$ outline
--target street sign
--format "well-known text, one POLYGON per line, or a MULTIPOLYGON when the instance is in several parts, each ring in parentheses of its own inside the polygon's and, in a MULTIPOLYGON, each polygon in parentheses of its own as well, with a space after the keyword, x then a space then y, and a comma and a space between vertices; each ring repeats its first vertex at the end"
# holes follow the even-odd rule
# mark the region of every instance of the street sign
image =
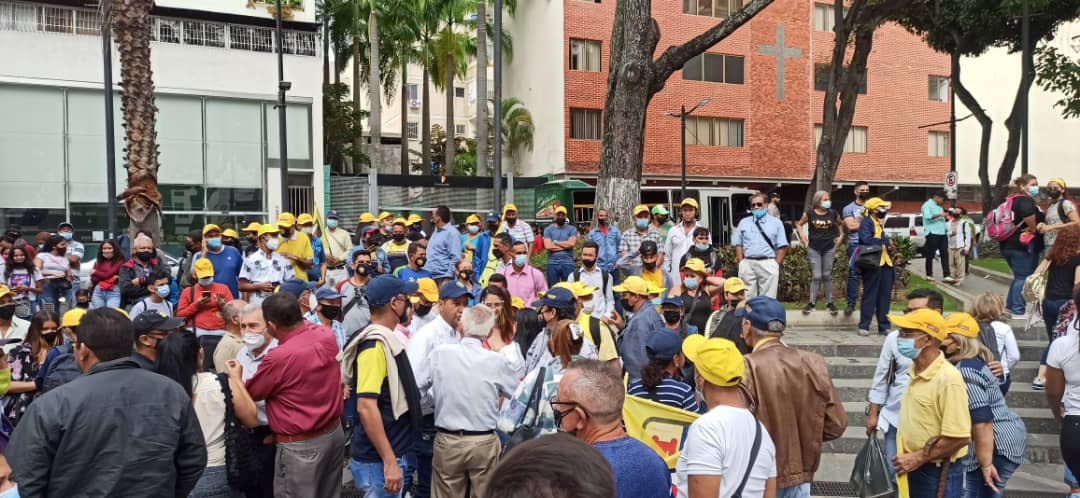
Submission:
POLYGON ((956 199, 958 191, 958 174, 954 171, 950 171, 945 174, 944 181, 944 189, 948 199, 956 199))

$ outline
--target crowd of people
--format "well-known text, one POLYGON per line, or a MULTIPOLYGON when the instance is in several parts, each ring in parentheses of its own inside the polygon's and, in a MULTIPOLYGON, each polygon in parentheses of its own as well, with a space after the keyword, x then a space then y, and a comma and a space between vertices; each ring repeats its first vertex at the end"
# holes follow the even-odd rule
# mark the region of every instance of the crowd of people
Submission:
MULTIPOLYGON (((209 224, 186 235, 184 256, 173 274, 152 234, 101 243, 87 289, 79 289, 78 271, 84 251, 65 222, 36 249, 11 230, 5 235, 0 284, 0 332, 6 357, 0 367, 4 422, 14 428, 3 454, 0 480, 23 496, 339 496, 344 471, 364 497, 553 496, 654 497, 755 496, 808 497, 825 442, 843 436, 848 418, 822 356, 786 345, 787 312, 776 296, 789 236, 769 195, 755 194, 733 234, 738 275, 727 275, 692 197, 682 200, 672 221, 664 206, 635 206, 632 228, 622 232, 600 208, 589 231, 575 229, 566 207, 555 208, 553 223, 541 230, 518 218, 517 206, 462 216, 441 205, 426 217, 363 213, 354 234, 344 228, 339 214, 282 213, 272 222, 235 229, 209 224), (701 416, 688 427, 676 466, 670 467, 651 447, 627 434, 622 413, 628 395, 701 416), (544 271, 532 265, 537 246, 548 254, 544 271)), ((882 226, 891 205, 858 183, 854 202, 837 214, 827 192, 819 192, 792 231, 808 249, 812 272, 810 312, 820 291, 833 315, 831 268, 846 235, 854 281, 848 281, 846 314, 853 314, 859 283, 863 288, 859 332, 867 336, 872 320, 886 337, 869 399, 867 432, 883 431, 895 478, 915 497, 944 496, 996 496, 1025 457, 1025 428, 1003 400, 1019 355, 1011 329, 1001 319, 1010 301, 982 295, 971 311, 943 317, 941 295, 923 290, 911 294, 905 315, 889 315, 895 251, 882 226)), ((1046 389, 1066 427, 1061 445, 1067 462, 1080 466, 1080 446, 1065 437, 1080 431, 1080 354, 1073 337, 1053 342, 1043 363, 1046 389)), ((1055 233, 1045 309, 1074 298, 1073 284, 1080 281, 1080 224, 1036 228, 1055 233)), ((931 247, 944 250, 954 245, 936 240, 931 247)))

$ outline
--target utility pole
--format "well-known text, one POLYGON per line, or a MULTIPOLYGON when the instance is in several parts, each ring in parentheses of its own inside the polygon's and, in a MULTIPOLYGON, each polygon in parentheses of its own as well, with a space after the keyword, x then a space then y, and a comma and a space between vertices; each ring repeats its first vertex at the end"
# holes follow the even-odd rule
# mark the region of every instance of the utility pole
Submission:
POLYGON ((111 44, 111 0, 103 0, 101 5, 102 9, 102 20, 101 29, 103 61, 105 121, 107 192, 107 223, 108 231, 106 239, 114 239, 117 235, 117 203, 115 157, 115 139, 111 44))
POLYGON ((277 102, 279 137, 281 197, 281 212, 289 211, 288 164, 286 122, 286 104, 285 97, 286 93, 291 87, 291 83, 284 80, 283 57, 284 46, 282 32, 282 5, 281 0, 276 0, 276 34, 278 53, 277 61, 278 67, 278 98, 277 102))
POLYGON ((710 102, 710 98, 704 98, 688 110, 682 105, 678 114, 671 112, 664 113, 665 116, 680 118, 681 134, 681 183, 680 181, 681 190, 680 194, 682 199, 686 198, 687 173, 686 172, 686 117, 690 115, 698 109, 706 105, 710 102))
MULTIPOLYGON (((502 26, 503 4, 502 0, 494 0, 494 19, 493 62, 494 66, 493 73, 494 96, 493 109, 493 181, 494 185, 493 208, 496 212, 501 212, 502 198, 502 124, 503 119, 501 106, 502 98, 502 26)), ((507 176, 513 175, 512 170, 507 176)), ((513 179, 508 179, 509 184, 513 179)))
MULTIPOLYGON (((1034 77, 1028 73, 1031 66, 1029 63, 1032 59, 1032 50, 1030 36, 1030 0, 1022 0, 1022 23, 1021 32, 1022 42, 1022 55, 1021 59, 1022 67, 1022 78, 1034 77)), ((1028 175, 1029 139, 1029 90, 1022 95, 1023 103, 1021 146, 1021 175, 1028 175)))
MULTIPOLYGON (((950 96, 949 94, 950 104, 949 144, 950 150, 950 172, 956 172, 957 170, 956 123, 956 104, 955 93, 953 88, 952 79, 950 78, 949 82, 950 96)), ((957 183, 957 195, 950 201, 953 208, 957 206, 959 185, 957 183)))

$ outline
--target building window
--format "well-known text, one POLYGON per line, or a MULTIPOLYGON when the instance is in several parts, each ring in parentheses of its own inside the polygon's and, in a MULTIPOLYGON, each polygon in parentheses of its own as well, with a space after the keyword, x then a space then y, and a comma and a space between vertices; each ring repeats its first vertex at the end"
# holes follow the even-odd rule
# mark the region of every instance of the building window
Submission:
MULTIPOLYGON (((816 91, 827 91, 830 77, 831 64, 815 64, 814 73, 814 82, 816 91)), ((864 71, 864 75, 858 89, 858 94, 862 95, 866 95, 868 86, 867 85, 868 78, 864 71)))
POLYGON ((709 117, 687 117, 686 122, 686 145, 693 145, 723 147, 743 147, 743 120, 736 119, 709 117))
POLYGON ((414 122, 407 122, 407 139, 412 139, 414 140, 419 138, 419 127, 418 123, 414 122))
POLYGON ((593 3, 600 4, 601 2, 601 0, 577 0, 587 3, 593 3))
POLYGON ((454 93, 456 98, 464 98, 465 94, 465 90, 464 87, 454 87, 454 93))
POLYGON ((685 14, 725 18, 743 7, 743 0, 683 0, 683 13, 685 14))
POLYGON ((456 124, 455 127, 455 135, 456 135, 460 136, 465 134, 466 132, 466 126, 463 124, 456 124))
POLYGON ((571 115, 570 138, 581 140, 600 140, 601 136, 602 110, 589 109, 570 109, 571 115))
POLYGON ((407 84, 407 99, 411 102, 419 102, 419 89, 417 84, 407 84))
POLYGON ((744 57, 731 55, 705 53, 694 57, 685 64, 682 72, 684 80, 704 81, 721 83, 744 84, 744 57))
MULTIPOLYGON (((868 131, 867 127, 852 126, 848 133, 843 152, 846 153, 867 153, 867 141, 868 131)), ((822 125, 815 125, 815 147, 820 143, 822 132, 822 125)))
POLYGON ((592 40, 570 39, 570 70, 578 71, 595 72, 601 71, 601 42, 592 40))
POLYGON ((930 75, 928 78, 928 96, 930 101, 944 102, 948 102, 950 91, 949 85, 950 81, 949 77, 930 75))
POLYGON ((950 137, 948 132, 940 132, 932 131, 928 133, 928 155, 931 157, 949 157, 950 153, 950 145, 949 141, 950 137))
POLYGON ((814 27, 815 31, 826 32, 830 32, 834 31, 835 23, 835 7, 832 5, 819 3, 814 5, 814 27))
POLYGON ((494 99, 495 89, 494 81, 489 79, 486 86, 487 92, 487 100, 491 101, 494 99))

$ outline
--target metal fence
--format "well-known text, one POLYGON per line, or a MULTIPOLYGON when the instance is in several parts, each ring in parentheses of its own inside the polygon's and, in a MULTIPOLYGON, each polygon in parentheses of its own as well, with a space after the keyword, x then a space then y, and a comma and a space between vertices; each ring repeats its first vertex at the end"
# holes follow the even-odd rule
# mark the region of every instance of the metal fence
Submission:
MULTIPOLYGON (((451 184, 432 186, 395 186, 381 185, 377 186, 378 198, 378 209, 400 214, 405 212, 412 213, 428 213, 437 206, 442 205, 450 207, 453 213, 484 213, 494 208, 493 189, 470 186, 455 186, 451 184)), ((343 220, 357 220, 360 213, 368 211, 368 181, 366 176, 332 176, 330 183, 330 200, 331 208, 337 211, 343 220)), ((532 219, 535 213, 533 188, 514 188, 514 201, 519 208, 520 219, 532 219)), ((455 222, 463 222, 465 217, 454 214, 455 222)))
MULTIPOLYGON (((265 52, 275 52, 277 48, 273 29, 268 28, 206 21, 159 17, 152 17, 152 40, 163 43, 265 52)), ((41 32, 99 36, 102 21, 100 12, 96 10, 5 1, 0 1, 0 31, 41 32)), ((319 47, 318 35, 314 32, 283 30, 281 44, 284 54, 306 56, 317 56, 319 47)))
POLYGON ((294 213, 311 213, 314 207, 314 188, 311 186, 288 186, 288 192, 289 204, 288 211, 294 213))

